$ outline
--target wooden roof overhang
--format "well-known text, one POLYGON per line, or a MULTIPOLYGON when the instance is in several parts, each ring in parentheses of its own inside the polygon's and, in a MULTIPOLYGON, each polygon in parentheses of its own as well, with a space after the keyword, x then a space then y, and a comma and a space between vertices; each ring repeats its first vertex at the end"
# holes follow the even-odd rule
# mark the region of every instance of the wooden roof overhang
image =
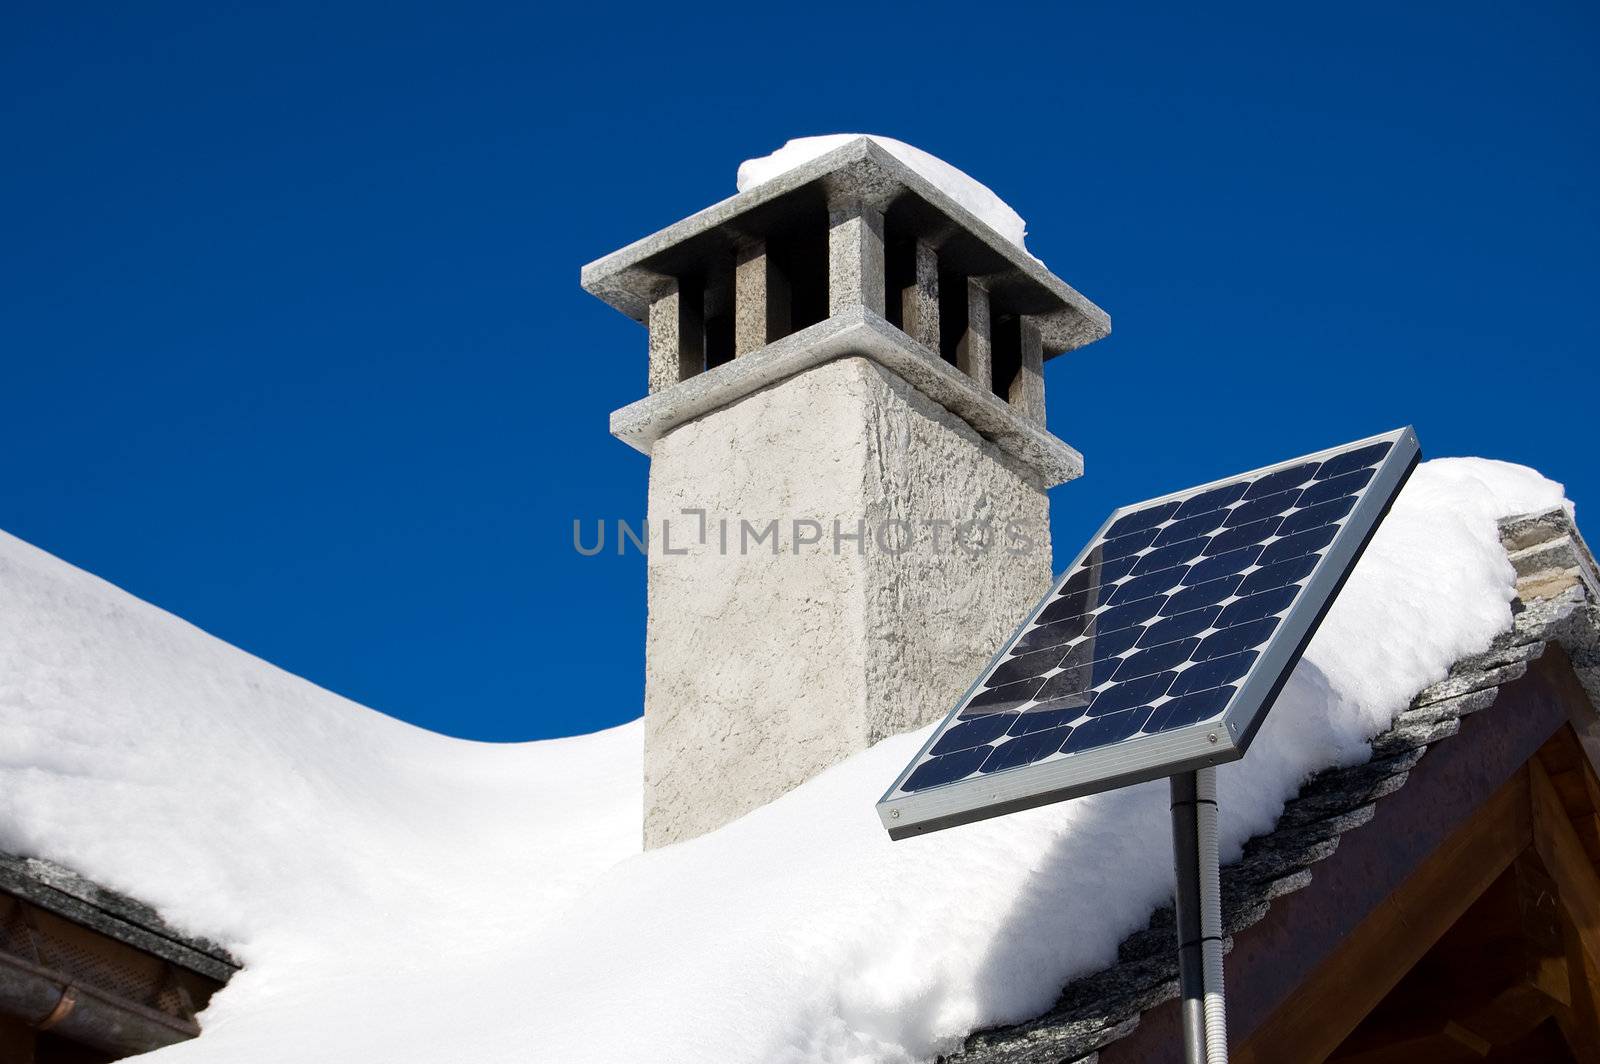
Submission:
MULTIPOLYGON (((1595 1016, 1600 973, 1600 778, 1580 747, 1571 720, 1594 712, 1562 649, 1553 646, 1516 682, 1499 690, 1496 711, 1466 717, 1458 734, 1411 769, 1402 801, 1380 801, 1371 823, 1343 835, 1334 854, 1318 864, 1310 887, 1275 901, 1265 918, 1235 936, 1228 960, 1229 1016, 1236 1064, 1500 1059, 1496 1052, 1520 1053, 1519 1040, 1547 1037, 1551 1020, 1577 1060, 1600 1060, 1600 1027, 1595 1016), (1387 998, 1509 871, 1522 883, 1545 883, 1556 937, 1527 944, 1528 956, 1487 948, 1468 978, 1471 994, 1441 985, 1410 987, 1409 1008, 1380 1010, 1387 998)), ((1100 1064, 1178 1060, 1181 1043, 1176 1002, 1148 1010, 1136 1030, 1100 1050, 1100 1064)), ((1528 1059, 1561 1060, 1545 1046, 1528 1059)))
POLYGON ((143 1053, 196 1037, 201 1031, 195 1016, 238 968, 238 963, 216 944, 177 932, 145 905, 96 885, 52 863, 0 854, 0 1064, 94 1064, 143 1053))

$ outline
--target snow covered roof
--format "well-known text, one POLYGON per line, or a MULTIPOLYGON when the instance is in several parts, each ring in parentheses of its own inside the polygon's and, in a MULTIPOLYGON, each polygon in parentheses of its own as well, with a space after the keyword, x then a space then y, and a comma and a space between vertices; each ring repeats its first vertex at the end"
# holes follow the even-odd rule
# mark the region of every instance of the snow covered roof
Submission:
MULTIPOLYGON (((968 1043, 974 1058, 1002 1060, 1019 1038, 1111 1039, 1163 988, 1159 911, 1171 890, 1164 788, 1149 784, 891 845, 871 813, 874 800, 926 731, 886 739, 741 820, 686 844, 640 854, 640 729, 637 723, 589 736, 504 747, 451 740, 405 725, 295 678, 8 536, 0 539, 0 850, 49 859, 153 905, 170 924, 220 942, 246 965, 202 1016, 206 1034, 150 1059, 255 1064, 298 1057, 356 1062, 523 1061, 531 1047, 564 1064, 609 1060, 916 1061, 957 1050, 975 1029, 1048 1020, 968 1043), (1060 988, 1143 957, 1150 981, 1120 998, 1101 982, 1089 1026, 1060 988), (362 1024, 326 1004, 361 997, 362 1024)), ((1222 769, 1225 856, 1268 893, 1292 887, 1331 824, 1346 829, 1328 796, 1378 794, 1411 751, 1438 740, 1473 702, 1451 685, 1467 674, 1503 676, 1571 616, 1512 625, 1518 577, 1499 540, 1502 517, 1563 508, 1561 487, 1520 466, 1463 458, 1419 466, 1306 653, 1246 761, 1222 769)))
MULTIPOLYGON (((1401 800, 1425 807, 1445 805, 1436 794, 1416 795, 1403 790, 1429 750, 1458 736, 1467 718, 1488 710, 1474 739, 1479 745, 1499 739, 1498 713, 1515 713, 1522 719, 1506 722, 1511 730, 1535 716, 1517 685, 1553 646, 1567 653, 1567 661, 1544 664, 1548 668, 1572 667, 1593 701, 1600 698, 1600 585, 1595 582, 1595 562, 1563 507, 1503 521, 1501 531, 1519 577, 1514 624, 1483 651, 1458 660, 1446 678, 1422 690, 1386 731, 1373 739, 1371 760, 1317 772, 1285 806, 1273 829, 1246 842, 1241 859, 1223 869, 1224 924, 1235 964, 1251 962, 1260 952, 1235 948, 1246 932, 1267 920, 1286 897, 1321 885, 1318 865, 1335 855, 1348 834, 1371 827, 1380 808, 1401 800)), ((950 1064, 1032 1064, 1039 1061, 1085 1063, 1114 1045, 1128 1059, 1146 1059, 1151 1040, 1129 1047, 1118 1044, 1145 1035, 1143 1024, 1151 1011, 1177 998, 1176 933, 1171 905, 1156 910, 1147 927, 1120 942, 1116 962, 1070 982, 1053 1006, 1035 1019, 975 1033, 960 1050, 943 1058, 950 1064)), ((1337 885, 1306 904, 1325 909, 1341 905, 1337 885)), ((1370 830, 1391 833, 1404 829, 1393 815, 1370 830)), ((1514 767, 1526 753, 1513 750, 1500 760, 1514 767)), ((1356 874, 1369 881, 1378 878, 1370 864, 1356 874)), ((1153 1034, 1156 1043, 1171 1042, 1170 1031, 1153 1034)), ((1437 770, 1427 782, 1435 785, 1449 767, 1437 770)), ((1295 913, 1279 920, 1293 927, 1295 913)), ((1446 817, 1461 810, 1435 809, 1446 817)))

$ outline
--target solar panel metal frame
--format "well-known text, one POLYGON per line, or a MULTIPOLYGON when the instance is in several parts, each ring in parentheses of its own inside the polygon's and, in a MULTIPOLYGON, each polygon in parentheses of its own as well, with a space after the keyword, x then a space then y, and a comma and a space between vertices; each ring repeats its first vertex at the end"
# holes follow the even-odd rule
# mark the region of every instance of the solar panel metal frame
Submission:
POLYGON ((877 804, 879 817, 892 839, 901 839, 1055 802, 1232 761, 1242 757, 1295 664, 1420 457, 1420 447, 1410 426, 1119 508, 1112 513, 995 654, 877 804), (896 794, 960 711, 1040 613, 1053 600, 1066 575, 1074 571, 1113 523, 1130 513, 1312 461, 1320 461, 1382 441, 1393 444, 1353 508, 1221 716, 1167 732, 1142 735, 980 777, 969 777, 914 793, 896 794))

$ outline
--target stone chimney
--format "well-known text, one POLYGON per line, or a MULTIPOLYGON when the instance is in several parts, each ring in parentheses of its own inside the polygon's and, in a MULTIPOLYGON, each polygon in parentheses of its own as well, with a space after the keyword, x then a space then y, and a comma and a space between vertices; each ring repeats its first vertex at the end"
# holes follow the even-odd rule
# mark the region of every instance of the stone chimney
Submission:
POLYGON ((582 286, 649 329, 648 396, 611 414, 611 433, 650 457, 647 658, 645 704, 645 843, 653 847, 699 835, 766 803, 855 751, 944 715, 1052 581, 1046 489, 1082 474, 1081 455, 1045 430, 1044 360, 1107 335, 1106 314, 875 141, 862 137, 584 267, 582 286))

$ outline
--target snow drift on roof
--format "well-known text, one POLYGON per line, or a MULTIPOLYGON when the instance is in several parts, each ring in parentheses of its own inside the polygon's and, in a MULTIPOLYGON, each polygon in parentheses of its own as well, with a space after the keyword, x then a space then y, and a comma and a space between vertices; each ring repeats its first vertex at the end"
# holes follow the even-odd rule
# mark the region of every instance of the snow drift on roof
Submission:
MULTIPOLYGON (((149 1057, 165 1064, 274 1064, 298 1059, 365 1064, 657 1062, 925 1061, 975 1028, 1041 1013, 1071 976, 1106 965, 1171 891, 1165 785, 1157 782, 902 842, 887 841, 872 805, 927 732, 890 738, 727 827, 686 844, 639 854, 641 730, 637 724, 572 739, 504 747, 449 740, 402 724, 298 680, 16 540, 0 535, 0 848, 50 857, 156 905, 176 924, 223 941, 247 966, 204 1015, 205 1035, 149 1057)), ((1557 505, 1562 488, 1524 467, 1471 459, 1431 461, 1418 469, 1334 606, 1245 761, 1221 769, 1226 858, 1267 828, 1310 771, 1367 757, 1366 742, 1455 661, 1509 626, 1514 575, 1498 541, 1496 518, 1557 505)))
POLYGON ((877 135, 853 133, 807 137, 792 139, 769 155, 744 161, 738 168, 736 180, 737 190, 743 192, 756 187, 852 141, 866 135, 1013 244, 1025 250, 1026 222, 1017 212, 985 185, 940 159, 902 141, 877 135))

